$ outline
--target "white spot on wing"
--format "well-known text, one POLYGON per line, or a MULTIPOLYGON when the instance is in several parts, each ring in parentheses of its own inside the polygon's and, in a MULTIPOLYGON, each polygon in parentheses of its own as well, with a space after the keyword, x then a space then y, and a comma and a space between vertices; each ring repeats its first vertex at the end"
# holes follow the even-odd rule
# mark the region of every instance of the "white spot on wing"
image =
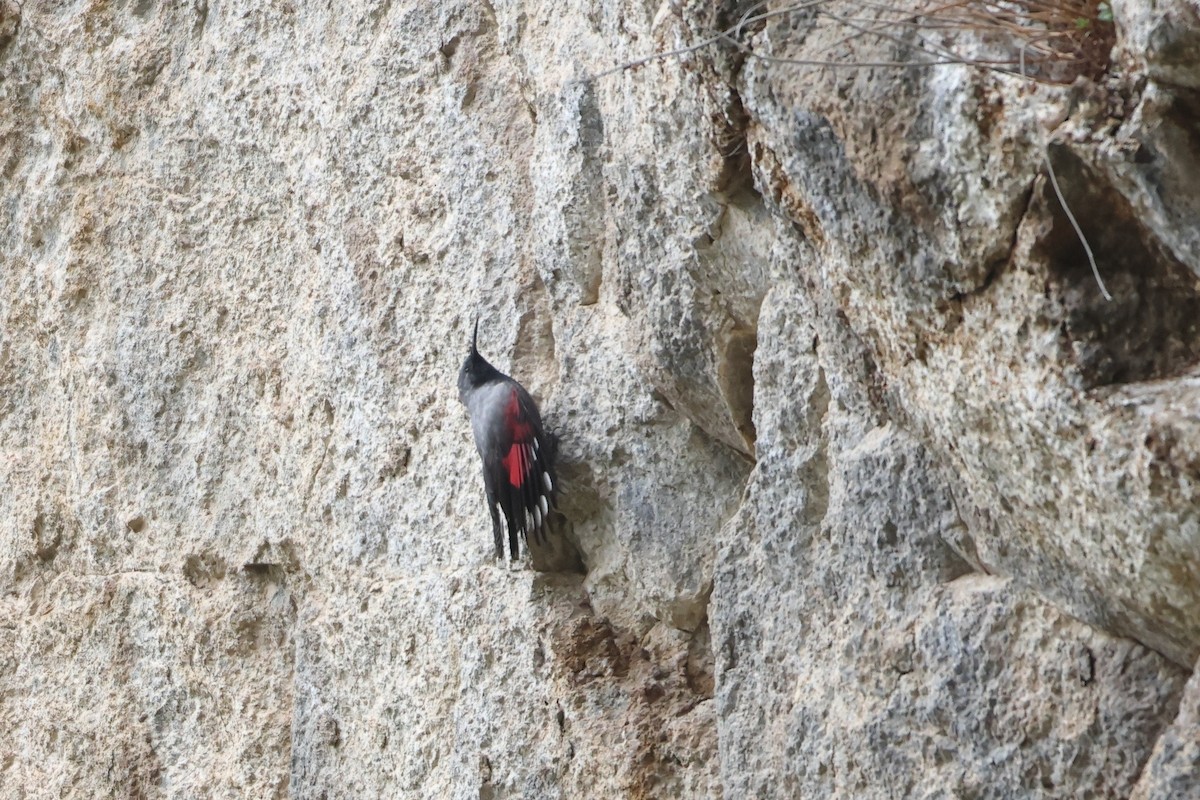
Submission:
POLYGON ((545 486, 547 491, 553 491, 553 485, 550 477, 548 472, 543 472, 543 482, 545 486))
POLYGON ((542 494, 539 498, 540 509, 543 516, 548 515, 548 502, 546 496, 542 494))

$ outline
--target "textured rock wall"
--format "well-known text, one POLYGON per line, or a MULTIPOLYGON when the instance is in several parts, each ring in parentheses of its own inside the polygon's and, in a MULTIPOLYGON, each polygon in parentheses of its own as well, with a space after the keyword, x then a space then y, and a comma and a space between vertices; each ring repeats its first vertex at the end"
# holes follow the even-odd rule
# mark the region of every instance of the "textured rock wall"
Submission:
POLYGON ((1095 79, 1055 85, 963 67, 814 69, 783 60, 905 61, 904 36, 832 38, 818 16, 875 13, 857 2, 774 10, 725 42, 596 77, 613 65, 703 42, 753 9, 747 4, 352 2, 343 4, 0 0, 0 520, 0 795, 16 797, 1077 797, 1182 797, 1200 790, 1195 662, 1200 655, 1200 327, 1200 9, 1193 0, 1116 1, 1113 60, 1095 79), (520 568, 491 562, 487 512, 455 376, 476 311, 485 353, 532 389, 564 441, 561 541, 520 568), (1113 301, 1105 301, 1047 176, 1048 159, 1091 244, 1113 301))

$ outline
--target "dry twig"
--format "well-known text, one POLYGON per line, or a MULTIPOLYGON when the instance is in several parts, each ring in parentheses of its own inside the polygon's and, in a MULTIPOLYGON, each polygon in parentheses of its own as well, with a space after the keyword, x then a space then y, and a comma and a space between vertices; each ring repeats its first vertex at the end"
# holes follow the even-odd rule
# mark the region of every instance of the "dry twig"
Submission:
POLYGON ((704 38, 692 45, 648 55, 590 76, 594 80, 659 60, 686 55, 719 44, 731 46, 748 57, 770 63, 833 69, 852 69, 876 67, 919 68, 964 65, 1050 83, 1069 83, 1082 74, 1097 77, 1105 71, 1115 35, 1109 3, 1090 0, 947 0, 902 8, 872 0, 804 0, 765 12, 766 1, 751 6, 734 25, 719 31, 707 31, 704 38), (768 21, 785 16, 807 24, 806 35, 824 29, 840 30, 845 34, 820 52, 819 56, 856 41, 889 42, 910 55, 901 58, 864 61, 832 57, 790 58, 762 53, 748 43, 745 33, 768 21), (969 43, 1009 53, 1000 57, 968 57, 961 48, 969 43))

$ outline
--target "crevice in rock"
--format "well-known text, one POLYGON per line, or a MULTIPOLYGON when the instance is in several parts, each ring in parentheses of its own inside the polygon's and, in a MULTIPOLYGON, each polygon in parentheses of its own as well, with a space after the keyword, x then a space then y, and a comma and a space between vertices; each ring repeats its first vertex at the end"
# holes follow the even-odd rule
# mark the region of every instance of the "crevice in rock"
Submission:
POLYGON ((716 375, 718 386, 727 405, 735 427, 748 446, 746 454, 753 458, 756 440, 756 431, 753 419, 754 405, 754 388, 753 365, 757 344, 757 329, 735 327, 723 336, 719 346, 716 375))
POLYGON ((551 511, 549 530, 545 541, 541 542, 531 539, 526 543, 530 556, 530 566, 534 571, 547 574, 586 575, 588 570, 579 547, 570 518, 560 511, 551 511))
POLYGON ((1200 279, 1167 251, 1142 223, 1126 199, 1065 146, 1051 147, 1050 155, 1060 186, 1092 249, 1100 273, 1114 300, 1105 302, 1096 283, 1083 247, 1060 204, 1044 184, 1039 199, 1043 214, 1049 217, 1048 229, 1035 246, 1034 254, 1043 257, 1047 268, 1046 295, 1057 308, 1064 357, 1075 369, 1080 387, 1087 390, 1105 386, 1174 377, 1189 373, 1200 361, 1200 279))
POLYGON ((192 586, 200 588, 222 579, 226 576, 228 569, 226 562, 221 557, 214 554, 193 554, 186 557, 182 569, 183 576, 192 586))
POLYGON ((706 613, 701 623, 692 634, 688 642, 687 658, 685 672, 688 687, 698 695, 706 699, 713 698, 715 691, 715 670, 709 621, 706 613))
POLYGON ((1023 210, 1011 230, 1007 248, 986 265, 982 278, 973 285, 965 286, 937 304, 938 313, 942 321, 941 329, 932 334, 928 339, 920 338, 915 342, 914 357, 923 364, 927 364, 930 346, 935 347, 953 337, 963 323, 966 309, 979 297, 985 296, 1012 265, 1018 246, 1022 225, 1029 216, 1034 202, 1034 183, 1032 180, 1024 193, 1020 206, 1023 210))
POLYGON ((1184 134, 1185 141, 1179 143, 1186 148, 1192 163, 1200 163, 1200 90, 1191 90, 1176 86, 1171 92, 1172 101, 1165 114, 1165 118, 1184 134))
POLYGON ((242 565, 241 570, 243 574, 252 579, 265 580, 273 582, 282 582, 285 576, 286 571, 284 565, 270 562, 249 562, 242 565))
POLYGON ((806 524, 818 528, 826 518, 830 502, 829 457, 829 442, 824 429, 824 423, 833 398, 826 377, 825 368, 818 367, 816 384, 808 401, 808 412, 809 428, 815 441, 817 448, 807 469, 804 483, 808 492, 803 511, 803 518, 806 524))
POLYGON ((200 0, 195 6, 196 18, 192 26, 192 36, 198 40, 202 37, 207 24, 209 12, 208 4, 206 0, 200 0))
MULTIPOLYGON (((1010 265, 1018 246, 1021 223, 1029 214, 1034 202, 1034 185, 1032 181, 1023 194, 1023 198, 1019 205, 1023 210, 1017 222, 1010 231, 1009 244, 1005 251, 988 264, 982 279, 974 286, 962 291, 955 292, 950 298, 951 302, 957 305, 960 313, 962 305, 973 298, 986 294, 1010 265)), ((952 333, 956 325, 947 329, 947 334, 952 333)), ((961 323, 961 312, 957 320, 961 323)))
POLYGON ((944 583, 949 583, 966 575, 978 573, 991 576, 993 572, 980 556, 972 525, 968 524, 969 516, 964 513, 963 500, 958 496, 961 490, 947 472, 953 468, 948 464, 942 461, 937 468, 948 489, 957 523, 942 530, 941 540, 955 558, 948 558, 942 573, 938 578, 944 583))
POLYGON ((38 513, 33 522, 33 534, 35 546, 35 555, 40 562, 48 564, 54 560, 58 553, 63 541, 63 525, 61 519, 55 514, 48 519, 44 513, 38 513))
MULTIPOLYGON (((714 229, 713 237, 697 246, 698 256, 719 260, 739 251, 736 241, 732 247, 725 237, 752 236, 763 222, 770 224, 763 198, 755 184, 753 164, 747 140, 750 117, 734 84, 741 65, 740 59, 732 68, 734 74, 726 80, 721 113, 710 120, 714 133, 716 146, 722 158, 721 169, 714 182, 714 195, 725 207, 721 225, 714 229), (737 215, 734 223, 730 225, 731 215, 737 215)), ((753 419, 754 403, 753 361, 757 345, 757 318, 766 289, 765 285, 753 286, 750 295, 745 294, 745 288, 733 294, 743 294, 741 298, 730 300, 715 291, 713 300, 725 306, 727 321, 715 335, 713 342, 716 359, 716 384, 742 446, 734 448, 753 459, 757 437, 753 419)), ((728 287, 720 283, 722 292, 728 287)))
MULTIPOLYGON (((881 371, 872 352, 851 330, 850 332, 859 346, 864 381, 865 395, 871 410, 874 414, 873 421, 878 425, 889 419, 902 419, 894 401, 888 391, 887 378, 881 371)), ((918 340, 917 357, 923 361, 926 357, 924 342, 918 340)))
POLYGON ((750 117, 745 108, 739 92, 731 79, 727 86, 729 95, 723 111, 723 119, 713 119, 714 128, 717 132, 716 143, 723 160, 721 170, 716 181, 716 189, 733 204, 742 207, 763 202, 760 194, 754 184, 753 165, 747 140, 750 117))
POLYGON ((544 544, 531 539, 527 544, 529 550, 531 567, 537 572, 555 574, 586 575, 589 569, 576 532, 576 525, 603 524, 604 506, 589 465, 569 453, 564 455, 560 438, 557 469, 559 481, 557 507, 551 516, 550 530, 544 544))
POLYGON ((22 6, 13 0, 0 0, 0 63, 4 62, 3 58, 9 46, 16 39, 22 20, 22 6))

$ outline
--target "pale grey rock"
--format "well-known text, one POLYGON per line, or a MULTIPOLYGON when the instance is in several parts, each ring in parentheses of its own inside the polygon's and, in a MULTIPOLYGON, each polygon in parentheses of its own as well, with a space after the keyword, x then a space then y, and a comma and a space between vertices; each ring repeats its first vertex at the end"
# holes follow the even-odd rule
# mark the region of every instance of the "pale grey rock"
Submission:
POLYGON ((1192 89, 1200 89, 1200 4, 1193 0, 1153 0, 1149 2, 1130 2, 1126 0, 1114 0, 1112 6, 1116 22, 1120 25, 1123 34, 1120 45, 1121 53, 1154 80, 1192 89))
POLYGON ((643 647, 635 637, 593 617, 577 580, 545 579, 531 572, 490 565, 455 574, 424 576, 364 588, 361 594, 334 587, 307 595, 309 616, 298 620, 291 786, 301 796, 356 797, 379 794, 392 796, 527 797, 637 796, 638 791, 662 791, 681 796, 715 796, 716 750, 711 704, 701 680, 705 666, 689 659, 687 646, 668 640, 657 653, 643 647))
MULTIPOLYGON (((1194 269, 1174 253, 1188 250, 1195 231, 1159 236, 1157 229, 1178 230, 1191 194, 1160 198, 1159 222, 1142 218, 1101 173, 1086 166, 1094 157, 1092 139, 1104 136, 1099 100, 1071 90, 956 67, 902 72, 801 70, 750 59, 742 76, 744 106, 757 124, 750 144, 763 190, 800 222, 821 256, 815 277, 866 349, 886 385, 894 417, 925 444, 944 469, 969 530, 975 566, 1016 577, 1084 620, 1135 638, 1189 667, 1200 647, 1200 583, 1186 565, 1200 548, 1200 529, 1192 512, 1196 477, 1188 461, 1193 400, 1130 425, 1124 392, 1192 395, 1191 369, 1198 355, 1194 305, 1198 287, 1194 269), (1043 176, 1046 151, 1092 245, 1114 301, 1103 300, 1077 238, 1043 176), (1049 136, 1042 121, 1064 118, 1049 136), (913 112, 894 114, 896 102, 913 112)), ((825 43, 793 37, 781 21, 769 22, 751 44, 771 56, 815 57, 825 43)), ((849 44, 845 58, 874 62, 902 57, 898 43, 859 40, 849 44)), ((1111 89, 1136 99, 1133 85, 1111 89)))
POLYGON ((1186 797, 1194 793, 1200 785, 1200 738, 1195 734, 1200 726, 1200 670, 1194 670, 1184 690, 1177 717, 1158 739, 1154 751, 1144 768, 1141 779, 1130 796, 1135 800, 1144 800, 1186 797))
MULTIPOLYGON (((1190 3, 1119 2, 1118 68, 1098 88, 1041 86, 963 69, 806 71, 713 46, 594 77, 653 52, 685 48, 736 22, 745 5, 352 1, 337 6, 138 2, 0 3, 0 518, 0 795, 40 797, 651 797, 922 794, 1119 797, 1138 790, 1188 786, 1173 746, 1196 732, 1189 699, 1174 707, 1200 645, 1195 506, 1195 240, 1190 3), (562 550, 533 562, 564 575, 496 565, 468 424, 453 387, 476 312, 485 353, 530 389, 563 439, 562 550), (1097 250, 1114 302, 1104 303, 1042 173, 1047 151, 1097 250)), ((737 34, 758 55, 808 56, 836 42, 803 28, 812 13, 772 17, 737 34)), ((894 48, 857 39, 838 57, 892 57, 894 48)))
POLYGON ((1135 644, 1105 634, 1069 617, 1007 578, 979 575, 947 545, 962 536, 953 498, 926 449, 891 424, 877 426, 855 409, 851 391, 825 382, 859 354, 813 328, 813 307, 798 290, 776 286, 763 309, 755 374, 758 399, 759 459, 742 509, 726 529, 712 598, 717 714, 722 756, 722 783, 728 797, 1074 797, 1083 786, 1096 797, 1127 797, 1158 733, 1173 715, 1185 675, 1170 661, 1135 644))
POLYGON ((292 666, 296 603, 291 576, 278 571, 241 571, 222 574, 215 564, 207 569, 170 575, 152 571, 131 571, 102 575, 43 575, 19 601, 9 605, 0 634, 0 688, 5 718, 0 738, 0 783, 9 797, 286 796, 288 785, 288 745, 293 706, 292 666))

